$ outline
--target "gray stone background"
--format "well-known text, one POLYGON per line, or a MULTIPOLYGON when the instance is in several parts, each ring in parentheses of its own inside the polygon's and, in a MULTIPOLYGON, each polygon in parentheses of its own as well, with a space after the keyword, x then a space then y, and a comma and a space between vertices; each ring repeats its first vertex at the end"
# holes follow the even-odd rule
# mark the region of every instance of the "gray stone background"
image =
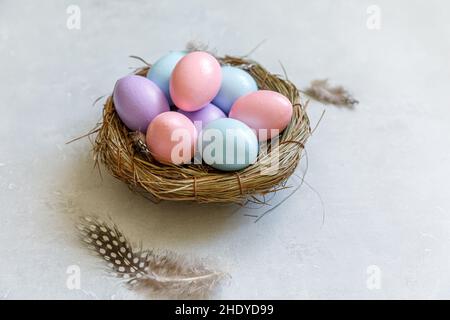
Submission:
POLYGON ((73 298, 78 299, 143 298, 124 288, 102 272, 101 264, 77 242, 74 226, 77 216, 84 214, 110 215, 134 240, 142 240, 145 246, 170 249, 186 254, 209 259, 233 277, 215 294, 215 298, 450 298, 450 199, 448 195, 450 172, 450 90, 450 42, 449 3, 445 1, 335 1, 329 0, 309 1, 13 1, 1 0, 0 8, 0 298, 73 298), (245 54, 262 41, 267 41, 251 56, 274 72, 282 73, 281 62, 287 70, 289 78, 302 88, 314 79, 325 77, 350 89, 361 102, 353 111, 312 102, 307 110, 314 125, 324 109, 325 116, 307 146, 309 165, 305 185, 274 211, 256 223, 245 213, 261 213, 261 209, 240 209, 235 206, 206 206, 166 203, 155 205, 129 191, 127 187, 104 173, 102 179, 94 169, 88 139, 68 145, 64 143, 90 130, 101 117, 101 104, 91 106, 96 97, 110 93, 116 80, 141 64, 127 56, 136 54, 151 62, 170 50, 183 48, 188 40, 202 41, 221 54, 245 54), (69 290, 66 285, 68 267, 78 265, 81 272, 81 289, 69 290), (80 30, 67 28, 67 7, 77 5, 81 12, 80 30), (380 29, 367 28, 373 6, 381 11, 380 29))

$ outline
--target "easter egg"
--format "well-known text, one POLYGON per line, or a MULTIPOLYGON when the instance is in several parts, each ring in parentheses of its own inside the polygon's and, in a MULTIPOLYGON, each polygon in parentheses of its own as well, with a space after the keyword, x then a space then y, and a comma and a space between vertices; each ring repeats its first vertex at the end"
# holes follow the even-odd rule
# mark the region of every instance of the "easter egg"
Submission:
POLYGON ((218 92, 220 88, 221 80, 221 70, 220 65, 216 59, 211 55, 205 52, 198 51, 192 52, 183 57, 177 64, 174 69, 170 81, 170 95, 175 105, 182 110, 190 112, 199 110, 207 104, 211 102, 218 92))
POLYGON ((173 103, 170 96, 170 89, 169 91, 170 83, 170 78, 174 68, 180 59, 188 53, 184 51, 172 51, 159 59, 154 63, 147 74, 147 78, 155 83, 164 93, 170 105, 174 104, 173 103))
POLYGON ((201 155, 204 162, 219 170, 226 171, 235 171, 243 169, 247 167, 256 161, 258 154, 258 140, 253 130, 242 122, 234 119, 226 118, 222 118, 211 122, 203 128, 198 139, 198 144, 197 148, 201 151, 201 155))
POLYGON ((169 111, 156 116, 149 126, 146 135, 146 142, 152 156, 158 161, 162 163, 167 163, 178 164, 189 163, 194 155, 197 138, 197 130, 191 121, 185 116, 177 112, 169 111))
POLYGON ((272 138, 285 129, 290 122, 293 111, 293 107, 290 101, 283 95, 277 92, 266 90, 260 90, 246 95, 236 100, 231 109, 228 117, 240 120, 256 131, 259 141, 264 141, 272 138))
POLYGON ((134 75, 130 75, 117 80, 114 90, 113 98, 115 109, 123 123, 131 130, 136 131, 140 131, 145 133, 150 122, 159 114, 163 112, 169 111, 169 105, 164 94, 157 85, 145 77, 134 75))
POLYGON ((193 122, 196 127, 197 131, 200 132, 202 128, 212 121, 218 119, 223 118, 227 118, 223 111, 211 103, 197 111, 189 112, 184 111, 180 109, 177 111, 189 118, 193 122))
POLYGON ((258 90, 257 84, 250 74, 243 70, 239 68, 231 66, 222 66, 222 80, 220 89, 216 97, 214 98, 213 103, 223 110, 227 114, 228 114, 233 104, 238 98, 247 94, 258 90))

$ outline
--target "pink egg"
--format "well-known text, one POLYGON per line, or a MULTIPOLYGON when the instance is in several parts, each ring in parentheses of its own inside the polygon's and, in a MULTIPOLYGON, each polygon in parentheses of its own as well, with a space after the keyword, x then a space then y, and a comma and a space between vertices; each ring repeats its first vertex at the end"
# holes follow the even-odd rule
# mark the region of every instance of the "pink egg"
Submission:
POLYGON ((241 97, 237 100, 235 102, 230 110, 229 117, 239 120, 243 122, 256 131, 259 141, 264 141, 272 138, 285 129, 290 122, 293 111, 293 107, 290 101, 283 95, 277 92, 266 90, 258 90, 260 91, 253 92, 241 97))
POLYGON ((155 117, 148 127, 146 138, 147 145, 153 157, 158 161, 162 163, 182 164, 190 162, 190 161, 194 155, 197 136, 197 131, 193 123, 185 116, 177 112, 170 111, 162 113, 155 117))
POLYGON ((174 69, 170 81, 170 95, 175 105, 182 110, 190 112, 199 110, 212 101, 219 91, 222 77, 220 64, 213 56, 205 52, 196 51, 198 52, 192 52, 183 57, 177 64, 174 69))

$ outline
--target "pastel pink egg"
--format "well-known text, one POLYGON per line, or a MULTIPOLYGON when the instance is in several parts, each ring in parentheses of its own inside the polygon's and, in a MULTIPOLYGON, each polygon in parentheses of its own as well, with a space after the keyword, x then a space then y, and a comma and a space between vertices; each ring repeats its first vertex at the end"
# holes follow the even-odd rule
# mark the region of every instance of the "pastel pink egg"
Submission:
POLYGON ((293 107, 290 101, 283 95, 277 92, 266 90, 258 90, 260 91, 253 92, 241 97, 237 100, 235 102, 230 110, 229 117, 239 120, 243 122, 256 131, 259 141, 264 141, 272 138, 285 129, 291 120, 293 112, 293 107))
POLYGON ((175 67, 172 73, 170 81, 170 95, 175 105, 182 110, 190 112, 199 110, 212 101, 220 89, 222 76, 219 62, 211 55, 205 52, 198 51, 189 53, 180 60, 175 67))
POLYGON ((146 139, 147 145, 153 157, 158 161, 162 163, 182 164, 190 162, 194 155, 197 136, 197 131, 193 123, 185 116, 177 112, 170 111, 162 113, 155 117, 148 127, 146 135, 146 139))

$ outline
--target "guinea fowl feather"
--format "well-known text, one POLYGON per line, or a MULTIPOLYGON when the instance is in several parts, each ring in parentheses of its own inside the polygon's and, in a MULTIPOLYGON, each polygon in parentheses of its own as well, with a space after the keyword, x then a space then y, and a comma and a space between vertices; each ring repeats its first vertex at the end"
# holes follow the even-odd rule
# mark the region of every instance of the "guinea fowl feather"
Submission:
POLYGON ((124 280, 134 288, 147 289, 171 297, 206 297, 211 291, 226 275, 222 272, 211 270, 198 260, 191 261, 171 251, 159 251, 143 249, 141 245, 135 248, 114 223, 108 223, 96 217, 88 216, 80 218, 78 226, 82 240, 90 249, 104 260, 113 275, 124 280))

